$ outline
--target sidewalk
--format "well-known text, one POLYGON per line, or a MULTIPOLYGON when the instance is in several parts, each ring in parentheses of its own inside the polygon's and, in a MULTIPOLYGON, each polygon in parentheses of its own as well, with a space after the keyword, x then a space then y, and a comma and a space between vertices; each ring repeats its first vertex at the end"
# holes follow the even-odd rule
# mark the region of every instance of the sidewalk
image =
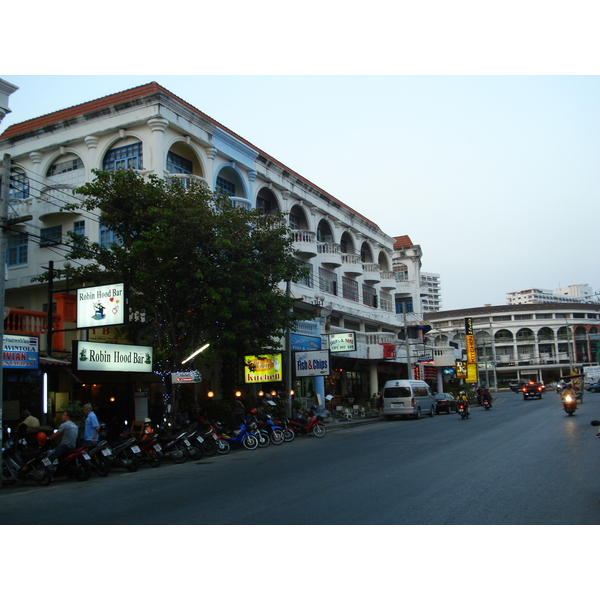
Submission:
POLYGON ((329 416, 324 418, 323 422, 328 431, 333 431, 353 427, 371 424, 385 420, 377 416, 364 416, 366 417, 357 416, 350 418, 346 418, 335 415, 336 416, 329 416))

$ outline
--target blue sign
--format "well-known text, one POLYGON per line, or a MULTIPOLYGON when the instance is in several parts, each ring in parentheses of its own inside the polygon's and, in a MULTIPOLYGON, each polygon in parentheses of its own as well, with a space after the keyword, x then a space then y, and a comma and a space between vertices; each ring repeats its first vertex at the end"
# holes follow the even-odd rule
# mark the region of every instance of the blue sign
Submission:
POLYGON ((292 351, 308 351, 321 350, 321 337, 316 337, 308 336, 292 333, 290 342, 292 351))
POLYGON ((37 337, 3 334, 3 359, 2 368, 32 369, 38 369, 39 346, 39 342, 37 337))

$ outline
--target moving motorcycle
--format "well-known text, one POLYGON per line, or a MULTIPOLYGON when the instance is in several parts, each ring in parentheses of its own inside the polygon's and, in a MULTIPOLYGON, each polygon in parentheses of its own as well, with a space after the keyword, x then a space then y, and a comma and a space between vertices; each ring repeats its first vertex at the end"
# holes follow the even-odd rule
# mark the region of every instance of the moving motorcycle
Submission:
POLYGON ((576 395, 574 391, 570 390, 563 393, 562 398, 562 406, 564 410, 569 416, 573 415, 577 408, 577 399, 576 395))
POLYGON ((468 417, 470 416, 469 411, 468 402, 463 400, 458 400, 458 412, 462 419, 470 418, 468 417))
POLYGON ((490 410, 491 406, 489 399, 484 397, 482 400, 482 404, 485 410, 490 410))

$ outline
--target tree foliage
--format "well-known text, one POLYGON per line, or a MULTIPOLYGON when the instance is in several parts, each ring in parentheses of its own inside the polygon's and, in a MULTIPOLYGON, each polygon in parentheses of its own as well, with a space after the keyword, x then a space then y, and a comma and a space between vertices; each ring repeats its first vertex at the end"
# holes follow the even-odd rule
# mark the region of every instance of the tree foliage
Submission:
POLYGON ((155 361, 161 370, 177 370, 180 362, 204 343, 210 343, 209 351, 216 358, 231 364, 247 354, 258 354, 267 349, 276 348, 287 327, 293 327, 297 320, 291 310, 291 300, 280 287, 281 282, 297 279, 306 273, 302 263, 295 258, 291 237, 282 214, 235 208, 227 195, 213 193, 198 184, 186 189, 178 183, 171 184, 155 176, 145 178, 131 170, 95 171, 95 180, 76 190, 83 200, 70 204, 65 210, 100 211, 102 224, 113 232, 117 241, 108 248, 72 233, 72 248, 67 257, 72 261, 87 261, 83 266, 71 267, 67 273, 70 279, 96 284, 123 282, 129 285, 129 310, 134 317, 130 325, 139 343, 155 347, 155 361))

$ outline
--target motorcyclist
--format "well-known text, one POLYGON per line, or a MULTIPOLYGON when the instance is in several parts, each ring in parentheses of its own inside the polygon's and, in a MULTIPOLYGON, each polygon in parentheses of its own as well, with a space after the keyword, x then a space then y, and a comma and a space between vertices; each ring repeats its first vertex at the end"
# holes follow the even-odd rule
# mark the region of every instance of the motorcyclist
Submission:
POLYGON ((576 394, 575 390, 574 390, 571 382, 565 384, 565 385, 561 391, 561 399, 564 403, 565 397, 569 396, 576 400, 576 394))
POLYGON ((464 405, 466 413, 470 415, 470 408, 468 399, 465 390, 461 389, 459 392, 457 400, 457 404, 460 405, 464 405))
POLYGON ((492 403, 493 399, 489 390, 489 388, 485 388, 482 393, 482 405, 484 400, 487 400, 491 407, 492 403))
POLYGON ((58 459, 74 451, 76 447, 78 432, 78 427, 72 420, 73 415, 71 411, 67 410, 62 414, 62 423, 57 431, 47 438, 48 441, 56 438, 62 436, 60 444, 48 455, 48 459, 51 461, 58 459))

